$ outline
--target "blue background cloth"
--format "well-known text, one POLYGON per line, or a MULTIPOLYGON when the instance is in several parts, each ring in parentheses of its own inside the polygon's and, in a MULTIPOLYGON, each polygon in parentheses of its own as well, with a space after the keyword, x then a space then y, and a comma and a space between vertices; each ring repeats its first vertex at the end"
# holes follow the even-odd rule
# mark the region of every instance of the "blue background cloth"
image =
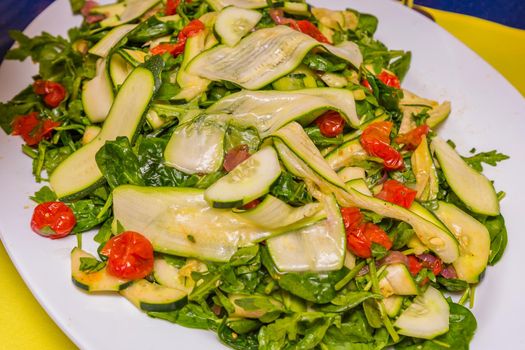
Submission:
MULTIPOLYGON (((449 11, 471 15, 521 29, 525 29, 525 0, 415 0, 416 4, 449 11)), ((5 53, 12 43, 8 36, 8 29, 23 29, 41 12, 54 0, 0 0, 0 60, 4 57, 5 53)))

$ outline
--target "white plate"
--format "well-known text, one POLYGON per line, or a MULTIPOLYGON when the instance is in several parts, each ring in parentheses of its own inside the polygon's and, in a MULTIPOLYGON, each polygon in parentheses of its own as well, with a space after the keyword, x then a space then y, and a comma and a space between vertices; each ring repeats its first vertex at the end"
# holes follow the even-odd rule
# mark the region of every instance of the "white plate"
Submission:
MULTIPOLYGON (((391 48, 407 49, 413 51, 413 62, 404 86, 423 96, 439 100, 452 100, 453 113, 440 131, 446 137, 451 137, 465 154, 472 147, 482 150, 496 149, 512 157, 496 168, 486 167, 486 174, 495 181, 497 189, 506 191, 507 195, 502 204, 502 211, 506 218, 510 243, 502 261, 495 267, 489 268, 481 285, 477 290, 474 312, 478 321, 478 329, 472 344, 472 349, 517 349, 525 343, 525 333, 522 328, 525 305, 523 294, 525 280, 522 276, 525 236, 523 232, 523 213, 525 193, 523 175, 525 160, 523 149, 525 145, 525 103, 523 97, 498 73, 478 56, 441 28, 419 14, 391 1, 354 0, 350 1, 316 0, 313 5, 343 9, 349 7, 375 14, 381 22, 376 36, 391 48)), ((0 229, 2 241, 21 275, 38 300, 56 322, 78 346, 84 349, 139 349, 162 348, 176 344, 198 349, 223 349, 213 332, 188 329, 159 320, 151 319, 138 311, 122 297, 105 295, 90 296, 76 289, 70 281, 69 252, 76 243, 74 236, 56 241, 39 238, 29 229, 29 222, 34 204, 27 198, 42 185, 35 184, 31 172, 31 161, 20 152, 21 139, 7 136, 0 131, 0 229)), ((48 7, 25 31, 27 35, 35 35, 44 30, 54 34, 66 34, 67 29, 79 23, 79 18, 72 17, 68 0, 58 0, 48 7)), ((38 71, 30 62, 5 61, 0 68, 0 101, 6 101, 30 82, 30 77, 38 71)), ((84 240, 86 247, 94 249, 89 233, 84 240)))

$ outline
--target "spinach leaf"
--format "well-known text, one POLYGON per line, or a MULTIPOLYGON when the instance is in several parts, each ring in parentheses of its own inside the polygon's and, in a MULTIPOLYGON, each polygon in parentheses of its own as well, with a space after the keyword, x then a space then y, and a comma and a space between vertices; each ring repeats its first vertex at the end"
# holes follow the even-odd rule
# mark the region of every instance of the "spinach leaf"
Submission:
POLYGON ((456 279, 449 279, 438 276, 436 281, 448 291, 451 292, 457 292, 466 290, 468 287, 468 283, 462 280, 456 279))
POLYGON ((85 199, 69 203, 67 204, 72 210, 75 216, 77 222, 72 232, 73 233, 78 233, 87 231, 102 223, 107 220, 110 214, 109 206, 102 202, 92 199, 85 199))
POLYGON ((79 13, 80 13, 80 11, 84 5, 86 0, 69 0, 71 6, 72 12, 76 14, 79 13))
POLYGON ((196 175, 188 175, 172 167, 166 166, 164 162, 164 151, 168 141, 161 138, 146 137, 140 141, 138 148, 138 164, 140 169, 140 173, 146 186, 190 187, 192 187, 196 185, 199 179, 196 175))
POLYGON ((313 200, 311 195, 308 191, 305 184, 302 180, 296 178, 290 173, 284 170, 279 177, 270 188, 270 194, 286 202, 291 205, 296 206, 300 206, 312 202, 313 200))
POLYGON ((240 334, 235 332, 227 326, 225 320, 220 326, 217 332, 220 340, 225 344, 234 349, 241 350, 255 350, 259 349, 259 345, 256 332, 251 332, 240 334))
POLYGON ((74 149, 68 145, 68 146, 59 147, 48 150, 45 154, 44 162, 43 166, 47 173, 51 174, 58 165, 65 160, 68 156, 74 152, 74 149))
POLYGON ((106 243, 112 236, 112 226, 113 218, 108 218, 103 224, 100 228, 98 232, 94 237, 94 241, 102 245, 106 243))
POLYGON ((482 163, 488 164, 492 166, 497 166, 497 163, 510 158, 510 157, 494 150, 487 152, 481 152, 470 157, 463 157, 466 163, 479 172, 483 171, 482 163))
POLYGON ((140 168, 138 159, 132 149, 129 139, 126 137, 117 137, 116 141, 107 141, 96 154, 96 161, 99 168, 103 174, 111 188, 114 188, 120 185, 126 184, 141 185, 145 185, 140 172, 140 168))
POLYGON ((388 69, 389 70, 391 71, 402 81, 406 75, 409 69, 411 61, 412 56, 410 51, 403 53, 399 58, 389 64, 388 69))
POLYGON ((507 229, 506 228, 505 221, 502 215, 499 215, 495 217, 486 217, 483 221, 483 218, 481 221, 487 228, 489 232, 491 240, 491 253, 489 257, 489 264, 494 265, 500 260, 506 248, 508 241, 507 229))
POLYGON ((239 334, 244 334, 252 332, 258 329, 262 326, 261 322, 255 319, 228 319, 226 325, 236 333, 239 334))
POLYGON ((168 312, 148 312, 148 315, 152 317, 162 319, 190 328, 202 329, 217 330, 220 321, 214 313, 205 305, 201 305, 190 302, 181 308, 181 309, 168 312))
POLYGON ((392 249, 398 250, 406 246, 410 239, 411 239, 415 232, 411 226, 404 222, 399 222, 391 231, 390 229, 389 235, 392 239, 393 243, 392 249))
POLYGON ((376 32, 378 25, 378 18, 373 15, 364 13, 360 13, 359 15, 359 19, 357 29, 361 30, 367 33, 371 36, 376 32))
POLYGON ((397 349, 410 350, 443 350, 447 349, 462 350, 469 350, 469 344, 474 334, 477 327, 477 323, 473 314, 466 308, 458 304, 449 301, 450 310, 449 325, 450 323, 449 331, 445 334, 436 338, 437 341, 448 344, 448 347, 443 346, 431 340, 424 340, 424 341, 413 338, 407 338, 394 347, 397 349))
POLYGON ((325 53, 315 53, 309 52, 303 60, 303 63, 311 69, 318 71, 327 72, 331 72, 342 71, 348 66, 347 62, 339 58, 329 54, 325 53))
POLYGON ((257 151, 259 147, 261 141, 258 132, 253 128, 248 128, 240 126, 236 126, 230 123, 226 131, 224 143, 224 148, 225 152, 229 151, 229 150, 241 145, 247 145, 250 152, 252 153, 257 151))

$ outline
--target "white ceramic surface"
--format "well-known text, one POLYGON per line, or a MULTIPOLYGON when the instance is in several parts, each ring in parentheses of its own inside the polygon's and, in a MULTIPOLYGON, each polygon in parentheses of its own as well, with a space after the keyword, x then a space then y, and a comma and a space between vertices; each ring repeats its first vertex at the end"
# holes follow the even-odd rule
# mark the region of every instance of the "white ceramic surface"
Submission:
MULTIPOLYGON (((376 36, 391 48, 407 49, 413 51, 413 63, 403 86, 423 96, 439 100, 452 100, 453 113, 440 131, 446 137, 453 138, 460 151, 466 152, 473 147, 482 150, 496 149, 512 157, 496 168, 486 166, 486 174, 495 181, 497 189, 506 191, 507 195, 502 204, 502 211, 506 218, 509 235, 509 245, 502 261, 495 267, 490 267, 477 291, 474 312, 478 321, 478 330, 471 345, 471 349, 515 349, 524 347, 523 316, 525 312, 523 268, 523 250, 525 239, 522 231, 525 190, 522 176, 525 169, 525 158, 522 150, 525 145, 525 102, 522 96, 498 73, 478 56, 441 28, 423 16, 391 1, 383 0, 316 0, 313 5, 336 8, 350 7, 377 15, 381 22, 376 36)), ((212 332, 188 329, 159 320, 151 319, 138 311, 122 297, 105 295, 90 296, 76 289, 70 281, 69 252, 76 243, 74 236, 56 241, 40 238, 30 231, 29 222, 34 204, 27 198, 41 186, 35 183, 31 174, 31 161, 20 152, 21 139, 7 136, 0 130, 0 232, 3 243, 22 277, 42 305, 56 322, 78 346, 84 349, 146 349, 185 346, 192 349, 224 349, 212 332)), ((33 21, 26 31, 27 35, 35 35, 44 30, 54 34, 65 34, 68 28, 79 23, 81 19, 72 17, 68 0, 57 0, 33 21)), ((38 70, 29 62, 5 61, 0 68, 0 101, 6 101, 30 82, 30 78, 38 70)), ((92 234, 86 234, 84 240, 85 246, 93 251, 92 234)))

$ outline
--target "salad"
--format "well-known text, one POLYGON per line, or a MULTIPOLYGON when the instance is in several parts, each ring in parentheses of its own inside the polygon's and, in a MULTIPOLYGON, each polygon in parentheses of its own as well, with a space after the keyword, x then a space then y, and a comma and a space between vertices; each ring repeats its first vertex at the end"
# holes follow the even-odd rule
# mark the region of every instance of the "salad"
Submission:
POLYGON ((17 30, 10 33, 19 44, 7 54, 6 59, 31 59, 40 65, 33 82, 9 102, 0 104, 0 124, 6 133, 23 137, 22 152, 33 159, 33 173, 37 182, 48 182, 31 197, 37 204, 29 223, 33 231, 52 240, 76 234, 77 242, 71 253, 72 282, 87 294, 117 292, 149 316, 187 327, 215 331, 222 343, 236 349, 467 349, 478 325, 468 306, 473 307, 476 287, 488 266, 500 261, 507 243, 507 233, 498 202, 504 197, 482 173, 484 163, 494 166, 508 157, 495 151, 458 155, 452 141, 443 139, 436 133, 451 111, 451 103, 429 100, 401 87, 410 66, 411 52, 391 50, 373 37, 379 23, 374 16, 349 9, 341 11, 313 7, 301 1, 231 0, 127 0, 107 5, 81 0, 71 0, 72 9, 85 17, 81 26, 69 30, 67 39, 45 33, 31 39, 17 30), (97 253, 82 250, 82 233, 96 229, 97 253))

